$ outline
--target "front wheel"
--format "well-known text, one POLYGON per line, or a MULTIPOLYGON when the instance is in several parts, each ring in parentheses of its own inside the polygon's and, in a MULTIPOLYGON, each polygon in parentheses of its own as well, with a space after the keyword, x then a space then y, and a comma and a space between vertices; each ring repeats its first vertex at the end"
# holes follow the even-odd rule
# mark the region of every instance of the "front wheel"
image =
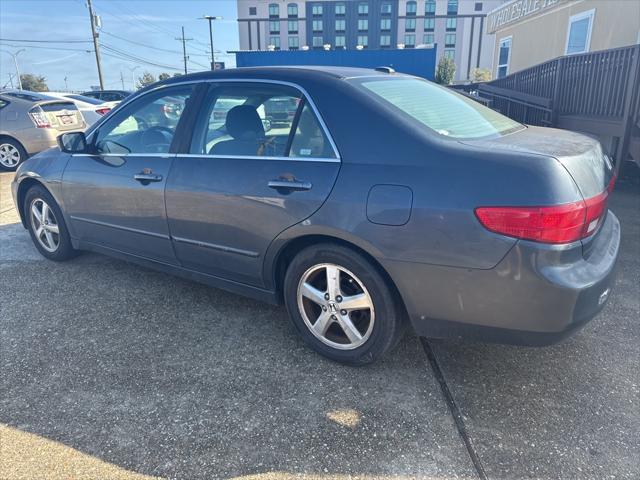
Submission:
POLYGON ((32 186, 27 192, 24 201, 24 210, 29 232, 36 247, 43 256, 53 261, 63 261, 74 257, 78 252, 72 248, 70 236, 60 209, 51 194, 43 186, 32 186))
POLYGON ((381 357, 398 342, 403 331, 403 318, 397 301, 384 278, 368 260, 358 253, 342 246, 330 244, 321 244, 304 249, 294 258, 287 270, 284 283, 285 302, 292 322, 306 343, 319 353, 335 361, 353 365, 361 365, 373 362, 381 357))

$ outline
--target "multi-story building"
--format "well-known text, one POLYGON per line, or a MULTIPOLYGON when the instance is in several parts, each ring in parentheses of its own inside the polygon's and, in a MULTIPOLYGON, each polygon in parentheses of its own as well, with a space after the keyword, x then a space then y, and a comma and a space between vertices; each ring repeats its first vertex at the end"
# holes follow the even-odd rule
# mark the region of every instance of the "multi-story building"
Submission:
POLYGON ((492 68, 494 47, 494 35, 487 32, 486 19, 487 13, 502 4, 504 0, 300 0, 237 0, 241 50, 351 49, 429 48, 435 45, 437 49, 437 61, 442 55, 454 59, 456 66, 456 80, 467 80, 473 68, 492 68))

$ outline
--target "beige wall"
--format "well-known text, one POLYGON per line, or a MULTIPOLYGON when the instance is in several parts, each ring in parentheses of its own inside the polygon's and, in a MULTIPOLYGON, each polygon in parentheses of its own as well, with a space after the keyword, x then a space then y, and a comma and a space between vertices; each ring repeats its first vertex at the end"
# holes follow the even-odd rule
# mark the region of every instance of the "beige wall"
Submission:
POLYGON ((595 8, 589 52, 637 44, 640 33, 640 0, 575 0, 573 1, 564 1, 544 12, 532 17, 525 17, 518 21, 496 31, 493 61, 493 75, 496 76, 499 43, 501 39, 512 36, 512 47, 509 68, 510 74, 565 54, 569 20, 572 16, 595 8))

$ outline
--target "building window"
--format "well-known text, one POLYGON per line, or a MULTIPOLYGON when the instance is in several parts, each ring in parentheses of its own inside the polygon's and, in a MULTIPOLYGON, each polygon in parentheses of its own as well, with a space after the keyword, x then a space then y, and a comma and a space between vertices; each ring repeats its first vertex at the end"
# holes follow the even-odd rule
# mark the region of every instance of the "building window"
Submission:
POLYGON ((321 36, 314 36, 312 39, 312 46, 315 48, 322 47, 323 45, 323 37, 321 36))
POLYGON ((249 7, 249 14, 250 16, 254 16, 257 15, 257 7, 249 7))
POLYGON ((405 19, 405 31, 410 32, 414 32, 416 27, 416 19, 414 18, 409 18, 405 19))
POLYGON ((593 9, 572 16, 569 20, 565 53, 568 54, 577 54, 587 52, 589 51, 593 19, 595 10, 593 9))
POLYGON ((279 17, 279 5, 277 4, 270 4, 268 8, 269 12, 269 17, 279 17))
POLYGON ((425 15, 435 15, 436 9, 436 1, 434 0, 427 0, 425 4, 425 15))
POLYGON ((426 44, 434 44, 434 34, 432 33, 428 33, 423 35, 423 43, 426 44))
POLYGON ((313 32, 322 32, 323 28, 323 21, 321 20, 313 20, 312 24, 312 28, 313 32))
POLYGON ((390 15, 392 12, 392 5, 389 3, 382 3, 381 6, 381 14, 386 15, 390 15))
POLYGON ((445 36, 445 48, 455 48, 456 44, 456 34, 447 33, 445 36))
POLYGON ((358 4, 358 14, 361 15, 368 15, 369 11, 369 7, 368 3, 364 3, 362 2, 358 4))
POLYGON ((512 37, 506 37, 508 38, 501 39, 499 43, 498 63, 497 70, 496 78, 502 78, 508 75, 510 58, 510 53, 512 42, 512 37))
POLYGON ((390 31, 391 29, 391 19, 387 18, 383 18, 380 22, 380 29, 383 31, 390 31))
POLYGON ((298 32, 298 21, 296 20, 289 20, 288 23, 288 33, 293 34, 297 34, 298 32))
POLYGON ((274 37, 270 37, 269 41, 269 45, 274 47, 275 50, 280 50, 280 37, 276 37, 278 36, 274 37))
POLYGON ((481 12, 483 8, 483 3, 481 2, 476 2, 474 6, 474 11, 479 12, 481 12))
POLYGON ((299 48, 299 38, 296 36, 292 37, 289 37, 288 40, 288 48, 291 50, 298 50, 299 48))
POLYGON ((323 6, 318 4, 317 4, 312 6, 312 15, 315 16, 322 16, 323 12, 323 6))
POLYGON ((389 35, 381 35, 380 38, 380 46, 383 47, 389 47, 391 43, 391 36, 389 35))
POLYGON ((335 15, 340 16, 344 16, 346 12, 346 8, 345 4, 336 4, 335 7, 335 15))
POLYGON ((357 40, 357 45, 365 48, 368 47, 368 36, 366 35, 358 35, 357 40))
POLYGON ((455 18, 447 18, 446 21, 446 30, 449 31, 455 31, 457 27, 457 18, 453 17, 455 18))
POLYGON ((433 18, 425 18, 424 29, 426 31, 434 31, 435 23, 435 19, 433 18))
POLYGON ((346 29, 346 21, 343 19, 337 19, 335 22, 335 30, 339 32, 344 32, 346 29))
POLYGON ((406 5, 406 15, 409 16, 415 16, 417 11, 417 3, 414 1, 408 1, 406 5))
POLYGON ((404 36, 404 40, 405 48, 411 48, 415 47, 415 34, 405 34, 404 36))
POLYGON ((281 33, 280 32, 280 22, 278 21, 270 21, 269 24, 269 29, 270 33, 275 34, 281 33))
POLYGON ((335 37, 335 47, 344 49, 346 44, 346 40, 345 36, 341 35, 335 37))
POLYGON ((297 17, 298 15, 298 5, 294 3, 292 3, 287 6, 288 17, 297 17))
POLYGON ((449 58, 453 60, 455 59, 455 50, 451 49, 445 49, 444 52, 444 56, 445 58, 449 58))
POLYGON ((368 29, 368 19, 359 19, 358 22, 358 31, 367 31, 368 29))
POLYGON ((458 1, 456 0, 448 0, 447 7, 447 15, 457 15, 458 11, 458 1))

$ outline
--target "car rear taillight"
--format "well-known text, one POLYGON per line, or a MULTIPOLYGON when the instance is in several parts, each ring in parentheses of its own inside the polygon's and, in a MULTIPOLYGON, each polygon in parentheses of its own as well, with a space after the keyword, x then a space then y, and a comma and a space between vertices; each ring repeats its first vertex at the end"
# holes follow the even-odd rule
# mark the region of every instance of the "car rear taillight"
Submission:
POLYGON ((29 115, 37 128, 50 128, 51 125, 47 116, 45 112, 38 107, 37 107, 29 111, 29 115))
POLYGON ((94 111, 98 114, 102 116, 108 113, 111 109, 112 108, 105 107, 101 107, 103 108, 98 108, 94 111))
POLYGON ((476 216, 484 227, 493 232, 517 238, 552 244, 568 243, 582 239, 594 233, 607 212, 608 189, 600 194, 587 200, 553 206, 539 207, 480 207, 475 210, 476 216))

